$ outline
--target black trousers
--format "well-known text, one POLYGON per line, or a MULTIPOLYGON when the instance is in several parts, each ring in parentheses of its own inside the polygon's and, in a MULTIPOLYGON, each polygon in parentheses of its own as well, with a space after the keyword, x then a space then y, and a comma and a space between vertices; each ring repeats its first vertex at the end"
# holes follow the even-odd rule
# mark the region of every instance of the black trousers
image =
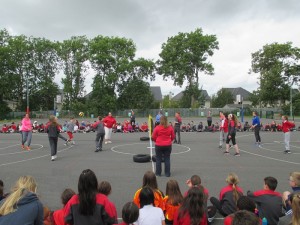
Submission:
POLYGON ((260 127, 259 126, 255 126, 254 131, 256 142, 259 143, 261 142, 260 133, 259 135, 260 129, 260 127))
POLYGON ((51 156, 53 156, 57 154, 57 148, 58 138, 56 137, 49 137, 49 141, 51 152, 51 156))
POLYGON ((177 125, 174 126, 175 140, 173 141, 180 143, 181 143, 180 130, 180 126, 175 126, 177 125), (178 138, 177 140, 176 135, 177 133, 178 138))

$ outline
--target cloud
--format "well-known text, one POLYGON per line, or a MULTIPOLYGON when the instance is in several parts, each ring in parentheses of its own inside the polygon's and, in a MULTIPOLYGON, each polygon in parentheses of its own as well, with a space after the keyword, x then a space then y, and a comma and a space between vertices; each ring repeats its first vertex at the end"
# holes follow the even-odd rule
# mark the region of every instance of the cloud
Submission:
MULTIPOLYGON (((42 37, 60 41, 68 39, 72 36, 86 35, 89 39, 98 35, 123 37, 131 39, 137 44, 137 57, 143 57, 158 60, 162 44, 167 41, 168 37, 174 36, 181 32, 190 32, 202 27, 204 34, 215 34, 218 39, 220 48, 210 60, 215 68, 215 76, 200 75, 200 82, 210 95, 214 94, 222 87, 243 87, 250 91, 257 89, 257 74, 247 74, 251 66, 251 54, 260 49, 266 44, 270 44, 275 42, 284 43, 290 41, 296 46, 300 46, 300 32, 298 28, 300 21, 300 0, 257 0, 249 1, 229 0, 225 1, 221 0, 174 0, 170 1, 162 0, 143 1, 139 0, 91 0, 87 1, 67 0, 2 0, 2 6, 0 10, 0 29, 7 28, 12 35, 23 34, 29 36, 42 37)), ((176 94, 184 88, 174 87, 172 80, 164 81, 158 75, 156 81, 150 85, 162 86, 163 94, 167 94, 171 91, 176 94)), ((90 91, 93 74, 92 72, 86 79, 86 88, 90 91)), ((57 75, 56 81, 60 82, 61 75, 57 75)))

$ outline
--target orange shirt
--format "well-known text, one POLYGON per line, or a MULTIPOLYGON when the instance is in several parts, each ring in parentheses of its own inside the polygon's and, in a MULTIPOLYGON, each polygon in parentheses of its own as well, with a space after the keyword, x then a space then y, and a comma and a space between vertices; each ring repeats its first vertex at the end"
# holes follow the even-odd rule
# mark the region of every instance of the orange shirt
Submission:
MULTIPOLYGON (((160 190, 158 190, 158 189, 154 191, 154 206, 157 207, 161 208, 164 212, 165 209, 163 197, 163 195, 160 190)), ((141 187, 139 190, 138 189, 134 196, 133 202, 140 208, 140 201, 139 196, 142 189, 141 187)))
POLYGON ((170 221, 173 221, 174 220, 174 216, 175 212, 179 209, 180 205, 175 206, 168 202, 168 196, 165 196, 163 200, 164 200, 165 208, 165 218, 170 221))

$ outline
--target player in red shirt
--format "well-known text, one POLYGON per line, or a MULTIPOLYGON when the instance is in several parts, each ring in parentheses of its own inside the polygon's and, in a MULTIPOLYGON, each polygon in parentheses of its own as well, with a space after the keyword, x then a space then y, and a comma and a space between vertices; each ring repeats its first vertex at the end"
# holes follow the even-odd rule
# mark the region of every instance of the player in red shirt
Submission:
POLYGON ((112 128, 116 125, 116 121, 114 117, 113 117, 111 112, 109 112, 108 116, 107 116, 102 120, 104 124, 105 134, 105 144, 112 143, 111 140, 112 128))
POLYGON ((290 129, 296 126, 295 125, 295 124, 291 122, 288 121, 288 117, 286 116, 282 116, 282 130, 284 134, 285 151, 284 152, 285 154, 289 154, 291 153, 290 148, 290 129))

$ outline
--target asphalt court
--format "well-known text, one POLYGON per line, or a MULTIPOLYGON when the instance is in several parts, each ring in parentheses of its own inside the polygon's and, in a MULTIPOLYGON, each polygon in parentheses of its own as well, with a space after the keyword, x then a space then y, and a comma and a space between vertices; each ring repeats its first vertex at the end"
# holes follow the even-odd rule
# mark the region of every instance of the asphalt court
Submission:
MULTIPOLYGON (((140 141, 140 137, 147 136, 147 133, 120 133, 112 134, 112 144, 105 145, 102 152, 95 153, 95 133, 75 133, 75 146, 65 146, 63 141, 59 139, 57 161, 50 162, 50 152, 47 134, 33 134, 32 143, 32 150, 28 151, 21 150, 20 145, 21 138, 20 134, 0 134, 0 178, 5 182, 5 193, 21 175, 32 175, 38 182, 38 193, 42 202, 53 210, 60 208, 60 194, 66 188, 71 188, 77 191, 78 178, 82 170, 89 168, 95 172, 99 181, 106 180, 112 184, 112 193, 109 197, 116 205, 119 217, 120 217, 122 207, 127 201, 131 201, 135 192, 142 184, 143 174, 148 170, 153 170, 155 164, 151 162, 147 163, 134 163, 132 157, 136 154, 150 154, 151 149, 149 141, 140 141)), ((282 132, 261 132, 262 142, 261 149, 255 145, 253 132, 237 132, 237 140, 241 153, 241 157, 235 157, 233 148, 230 149, 230 155, 223 155, 224 149, 220 150, 218 146, 219 133, 198 132, 182 133, 182 145, 173 144, 171 160, 171 177, 167 178, 163 176, 157 178, 160 189, 165 192, 166 182, 170 179, 175 179, 179 182, 182 193, 188 189, 184 182, 193 175, 197 174, 201 177, 202 183, 209 191, 210 196, 218 196, 220 190, 225 184, 225 178, 229 172, 236 172, 240 179, 240 185, 245 191, 261 189, 263 185, 263 178, 267 176, 275 176, 279 182, 277 190, 281 192, 290 190, 288 180, 290 171, 299 171, 300 165, 300 150, 299 131, 291 132, 291 148, 292 154, 283 154, 284 149, 283 136, 282 132)))

